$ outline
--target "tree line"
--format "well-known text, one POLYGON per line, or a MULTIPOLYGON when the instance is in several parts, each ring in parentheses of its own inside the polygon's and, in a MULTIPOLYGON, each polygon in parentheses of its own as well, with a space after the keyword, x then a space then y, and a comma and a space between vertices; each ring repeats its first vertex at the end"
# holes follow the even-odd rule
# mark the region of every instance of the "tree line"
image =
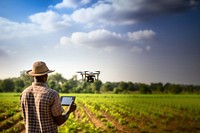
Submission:
MULTIPOLYGON (((200 94, 200 85, 185 85, 168 83, 164 84, 159 82, 160 83, 155 83, 147 84, 143 83, 123 82, 125 81, 117 82, 108 82, 102 83, 102 81, 98 80, 93 83, 83 82, 82 80, 78 80, 76 75, 69 79, 64 78, 61 74, 57 73, 49 75, 47 82, 48 86, 53 89, 61 93, 116 93, 114 94, 123 93, 132 93, 151 94, 153 93, 170 94, 191 93, 200 94)), ((25 74, 25 71, 21 71, 23 72, 20 72, 20 76, 16 78, 9 78, 2 80, 0 80, 0 92, 21 92, 27 87, 31 85, 33 81, 33 78, 25 74)))

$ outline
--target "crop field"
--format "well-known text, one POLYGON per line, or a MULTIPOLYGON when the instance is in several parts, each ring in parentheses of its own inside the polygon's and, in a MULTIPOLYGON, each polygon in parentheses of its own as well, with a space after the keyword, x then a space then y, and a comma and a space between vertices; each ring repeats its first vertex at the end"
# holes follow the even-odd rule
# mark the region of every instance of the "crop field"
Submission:
MULTIPOLYGON (((78 132, 83 133, 96 133, 100 132, 119 133, 140 133, 165 132, 176 133, 181 132, 192 133, 196 133, 200 132, 200 95, 164 95, 156 94, 152 95, 130 94, 60 94, 65 95, 76 96, 77 109, 64 124, 59 127, 59 133, 74 133, 78 132)), ((0 93, 0 132, 6 132, 10 133, 15 132, 24 132, 23 118, 21 114, 19 101, 20 93, 0 93)))

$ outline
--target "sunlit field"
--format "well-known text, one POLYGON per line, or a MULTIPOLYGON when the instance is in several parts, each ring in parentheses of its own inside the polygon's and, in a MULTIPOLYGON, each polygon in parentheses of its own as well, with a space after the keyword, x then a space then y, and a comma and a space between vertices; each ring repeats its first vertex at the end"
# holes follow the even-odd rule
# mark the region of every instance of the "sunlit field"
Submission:
MULTIPOLYGON (((200 132, 200 95, 163 95, 159 94, 155 95, 127 94, 62 94, 60 95, 66 95, 76 96, 77 109, 70 117, 66 123, 59 127, 59 132, 61 133, 72 132, 70 133, 79 132, 92 132, 90 133, 99 132, 114 132, 112 133, 119 132, 131 133, 154 132, 200 132)), ((0 93, 0 132, 24 132, 23 118, 21 114, 19 101, 20 99, 20 93, 0 93)))

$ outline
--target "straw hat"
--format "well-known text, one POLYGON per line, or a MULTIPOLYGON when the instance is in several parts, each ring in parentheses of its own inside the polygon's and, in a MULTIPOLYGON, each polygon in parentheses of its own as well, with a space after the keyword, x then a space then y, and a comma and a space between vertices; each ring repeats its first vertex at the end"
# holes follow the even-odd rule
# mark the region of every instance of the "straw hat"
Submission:
POLYGON ((28 70, 26 73, 30 76, 42 76, 52 72, 54 72, 54 70, 49 70, 45 63, 41 61, 38 61, 34 63, 32 69, 33 70, 28 70))

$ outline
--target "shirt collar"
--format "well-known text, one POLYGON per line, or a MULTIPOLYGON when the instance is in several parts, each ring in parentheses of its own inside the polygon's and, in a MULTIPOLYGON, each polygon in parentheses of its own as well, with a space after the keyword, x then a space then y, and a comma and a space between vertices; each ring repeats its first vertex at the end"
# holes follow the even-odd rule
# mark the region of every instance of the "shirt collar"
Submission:
POLYGON ((42 82, 32 82, 32 86, 42 86, 47 87, 47 84, 42 82))

